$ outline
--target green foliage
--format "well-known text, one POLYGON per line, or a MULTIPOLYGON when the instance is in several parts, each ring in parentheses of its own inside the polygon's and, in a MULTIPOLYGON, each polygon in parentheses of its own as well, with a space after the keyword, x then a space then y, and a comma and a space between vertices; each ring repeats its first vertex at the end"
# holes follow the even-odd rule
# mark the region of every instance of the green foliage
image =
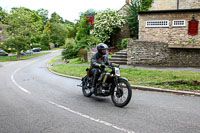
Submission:
POLYGON ((77 31, 75 39, 76 44, 79 45, 80 48, 84 48, 87 47, 88 49, 101 42, 100 41, 100 40, 92 35, 90 35, 91 25, 85 17, 84 15, 82 16, 81 17, 81 18, 77 25, 77 31))
POLYGON ((141 5, 140 9, 143 11, 149 11, 147 10, 151 7, 153 0, 140 0, 141 5))
MULTIPOLYGON (((131 68, 121 67, 120 70, 121 76, 126 77, 131 85, 149 86, 151 87, 177 89, 183 90, 187 88, 189 90, 200 90, 200 87, 197 82, 196 85, 194 81, 200 81, 200 73, 196 72, 186 71, 182 71, 162 70, 151 69, 135 68, 131 68), (186 81, 185 84, 179 84, 175 82, 177 84, 162 84, 163 82, 170 81, 176 81, 178 80, 182 80, 186 81)), ((54 65, 51 69, 59 73, 65 74, 68 75, 81 77, 85 76, 86 73, 85 70, 88 66, 87 65, 67 64, 62 64, 60 65, 54 65)))
POLYGON ((138 28, 139 26, 138 13, 140 11, 140 7, 139 0, 131 0, 130 5, 129 3, 128 14, 128 23, 130 30, 131 37, 135 37, 138 38, 138 28))
POLYGON ((7 32, 10 38, 12 38, 11 41, 13 42, 13 46, 16 50, 18 54, 18 57, 20 57, 20 51, 27 47, 31 42, 31 39, 35 38, 37 35, 41 33, 42 21, 42 19, 36 12, 26 8, 22 7, 18 8, 12 8, 12 9, 9 16, 8 17, 8 23, 9 27, 7 28, 7 32))
POLYGON ((6 50, 11 49, 10 53, 11 52, 16 51, 16 52, 20 52, 21 50, 25 50, 29 48, 27 44, 26 46, 26 43, 23 41, 19 40, 12 38, 14 39, 9 39, 4 42, 4 48, 8 49, 6 50))
POLYGON ((112 33, 116 30, 120 28, 124 25, 126 21, 125 22, 125 17, 116 11, 114 11, 109 9, 107 10, 106 10, 102 12, 98 12, 95 16, 94 24, 94 28, 91 32, 91 34, 98 38, 103 42, 109 41, 107 42, 111 41, 109 40, 112 33))
POLYGON ((65 40, 65 48, 62 52, 62 55, 64 59, 70 59, 76 57, 77 57, 77 52, 78 54, 79 49, 76 43, 75 44, 75 40, 71 38, 69 38, 65 40))
POLYGON ((50 22, 53 23, 64 23, 64 21, 62 17, 60 16, 55 12, 51 14, 50 22))
POLYGON ((127 48, 127 44, 129 40, 132 40, 132 38, 125 38, 124 40, 123 38, 121 44, 117 45, 118 48, 121 49, 127 48))
POLYGON ((68 44, 66 48, 62 51, 62 55, 64 59, 70 59, 78 56, 77 55, 77 54, 79 50, 78 46, 75 44, 68 44))
POLYGON ((143 10, 147 11, 151 5, 153 0, 131 0, 130 4, 129 2, 128 15, 128 24, 130 29, 131 37, 134 37, 138 38, 138 31, 139 33, 138 29, 139 25, 138 14, 139 11, 143 10))
POLYGON ((49 46, 50 38, 50 33, 51 33, 50 29, 50 25, 51 25, 49 21, 47 21, 45 26, 44 27, 43 34, 41 36, 41 40, 40 41, 41 45, 48 46, 49 46))
POLYGON ((52 43, 57 44, 60 46, 64 44, 65 43, 66 33, 67 31, 65 25, 60 23, 51 23, 50 28, 50 40, 52 43))
POLYGON ((0 7, 0 23, 3 24, 7 24, 8 22, 8 16, 9 14, 0 7))
POLYGON ((64 20, 64 23, 71 26, 74 26, 74 23, 68 20, 64 20))
POLYGON ((66 26, 67 32, 66 31, 67 38, 75 38, 77 30, 74 24, 73 26, 68 25, 66 26))
POLYGON ((101 42, 99 38, 95 37, 92 35, 90 35, 87 39, 87 43, 88 49, 90 49, 100 43, 101 43, 101 42))
POLYGON ((86 39, 89 35, 89 33, 91 26, 89 22, 87 21, 85 17, 82 17, 79 22, 78 24, 77 31, 75 39, 76 42, 82 41, 82 43, 84 39, 85 41, 86 39))
POLYGON ((47 22, 48 20, 48 10, 46 10, 42 8, 41 8, 36 11, 38 15, 40 15, 42 19, 43 23, 44 26, 47 22))
POLYGON ((38 43, 33 43, 33 47, 32 45, 33 48, 39 47, 43 50, 50 50, 50 46, 44 45, 42 45, 38 43))

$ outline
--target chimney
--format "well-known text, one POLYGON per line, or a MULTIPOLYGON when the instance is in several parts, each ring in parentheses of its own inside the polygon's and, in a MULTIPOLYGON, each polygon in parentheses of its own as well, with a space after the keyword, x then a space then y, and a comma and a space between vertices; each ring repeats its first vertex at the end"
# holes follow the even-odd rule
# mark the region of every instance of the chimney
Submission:
POLYGON ((126 4, 129 4, 130 2, 130 0, 126 0, 126 4))
POLYGON ((177 0, 177 11, 179 8, 179 0, 177 0))

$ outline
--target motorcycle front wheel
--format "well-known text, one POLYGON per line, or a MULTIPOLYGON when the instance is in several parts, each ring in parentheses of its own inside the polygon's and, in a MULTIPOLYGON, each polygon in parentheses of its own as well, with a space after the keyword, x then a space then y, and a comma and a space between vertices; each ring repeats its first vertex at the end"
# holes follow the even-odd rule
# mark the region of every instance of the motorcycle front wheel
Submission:
POLYGON ((82 91, 84 96, 86 97, 90 97, 92 94, 91 90, 90 89, 90 85, 89 81, 88 76, 86 76, 83 78, 82 85, 82 91))
POLYGON ((115 106, 119 107, 123 107, 127 105, 130 101, 132 96, 132 90, 130 86, 129 82, 123 79, 119 79, 118 81, 118 85, 114 85, 116 86, 113 89, 113 91, 111 95, 112 102, 113 102, 115 106), (118 89, 117 87, 118 86, 118 89))

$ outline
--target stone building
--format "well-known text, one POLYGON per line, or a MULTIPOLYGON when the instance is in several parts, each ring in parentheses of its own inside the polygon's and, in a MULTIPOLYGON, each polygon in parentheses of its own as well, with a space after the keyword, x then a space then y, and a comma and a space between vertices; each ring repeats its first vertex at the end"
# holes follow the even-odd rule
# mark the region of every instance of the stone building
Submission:
MULTIPOLYGON (((139 27, 139 34, 140 40, 151 41, 158 41, 170 43, 177 42, 177 41, 184 42, 190 41, 192 39, 196 40, 197 42, 200 41, 200 34, 194 35, 192 35, 188 34, 189 24, 189 20, 190 22, 193 18, 198 21, 200 20, 200 9, 181 9, 177 10, 162 10, 146 11, 140 12, 139 17, 139 22, 140 20, 139 27)), ((200 33, 200 29, 198 27, 198 33, 200 33)))
POLYGON ((186 67, 190 66, 195 67, 199 67, 200 65, 200 21, 200 0, 153 0, 152 6, 149 11, 143 11, 139 12, 139 40, 135 41, 129 41, 128 45, 127 60, 127 64, 131 65, 164 66, 177 66, 186 67))
MULTIPOLYGON (((154 0, 152 4, 152 7, 148 10, 150 11, 143 11, 139 12, 139 34, 140 40, 151 41, 171 42, 172 43, 177 41, 186 42, 192 39, 196 40, 196 41, 200 40, 200 35, 198 34, 194 36, 188 34, 188 28, 189 22, 193 19, 197 20, 198 22, 200 19, 200 0, 165 0, 167 1, 159 0, 154 0)), ((198 31, 200 30, 199 28, 198 31)))
POLYGON ((153 0, 153 2, 151 8, 149 9, 150 11, 153 10, 170 10, 185 9, 193 9, 200 8, 200 0, 153 0))
MULTIPOLYGON (((119 31, 111 36, 113 42, 111 43, 115 45, 117 45, 115 44, 121 43, 122 39, 126 38, 130 38, 130 32, 128 24, 125 24, 119 31)), ((119 13, 126 16, 127 14, 127 9, 129 1, 130 0, 125 0, 125 5, 117 11, 119 12, 119 13)))

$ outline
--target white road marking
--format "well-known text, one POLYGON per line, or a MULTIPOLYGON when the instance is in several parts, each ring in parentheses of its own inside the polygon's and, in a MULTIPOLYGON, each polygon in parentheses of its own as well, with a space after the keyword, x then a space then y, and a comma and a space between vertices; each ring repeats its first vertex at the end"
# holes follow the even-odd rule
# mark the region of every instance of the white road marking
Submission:
POLYGON ((26 93, 31 94, 31 92, 27 90, 22 87, 15 81, 14 76, 16 73, 16 72, 29 65, 39 60, 38 58, 37 60, 35 60, 19 68, 15 70, 11 76, 11 81, 21 90, 26 93))
POLYGON ((121 128, 111 123, 98 119, 94 118, 89 116, 73 110, 64 106, 57 104, 51 101, 46 101, 49 103, 56 106, 57 107, 63 109, 72 113, 88 119, 92 121, 94 121, 101 124, 105 125, 109 127, 111 127, 124 132, 129 133, 136 133, 134 131, 126 130, 128 129, 121 128))

